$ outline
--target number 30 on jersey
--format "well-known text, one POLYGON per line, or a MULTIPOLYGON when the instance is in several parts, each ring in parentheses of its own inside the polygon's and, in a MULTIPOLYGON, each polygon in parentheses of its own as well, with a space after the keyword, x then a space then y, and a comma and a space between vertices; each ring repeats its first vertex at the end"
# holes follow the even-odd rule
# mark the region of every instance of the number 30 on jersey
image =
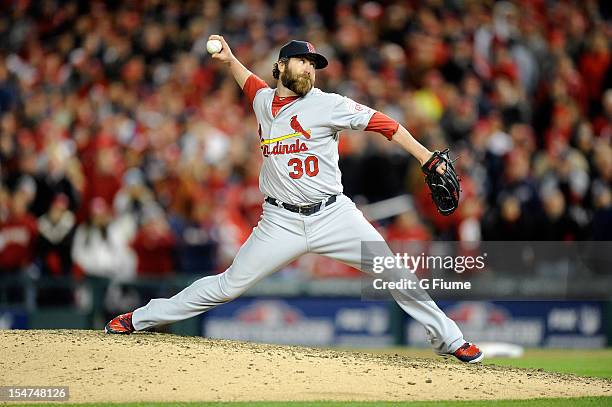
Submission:
POLYGON ((318 159, 316 156, 309 156, 302 161, 302 160, 298 158, 293 158, 288 161, 288 165, 293 168, 291 172, 289 172, 289 176, 294 179, 298 179, 302 177, 305 172, 307 176, 312 177, 316 176, 319 172, 318 159))

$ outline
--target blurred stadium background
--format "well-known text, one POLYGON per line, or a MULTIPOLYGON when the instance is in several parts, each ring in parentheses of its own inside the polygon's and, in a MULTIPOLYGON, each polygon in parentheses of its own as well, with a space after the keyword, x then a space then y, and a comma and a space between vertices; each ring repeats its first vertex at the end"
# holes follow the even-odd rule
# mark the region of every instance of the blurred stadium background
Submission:
MULTIPOLYGON (((263 197, 257 187, 261 159, 255 118, 231 77, 205 53, 207 36, 221 32, 243 63, 272 85, 272 67, 281 45, 294 38, 308 39, 331 61, 317 76, 317 87, 348 96, 396 118, 431 150, 449 145, 457 156, 464 191, 459 211, 448 218, 435 214, 416 162, 381 136, 344 131, 340 146, 344 188, 392 244, 416 241, 463 242, 496 241, 598 242, 603 253, 612 237, 612 65, 611 61, 612 9, 607 1, 311 1, 52 1, 0 1, 0 328, 101 328, 108 317, 144 304, 149 298, 172 295, 194 279, 224 270, 259 219, 263 197)), ((361 300, 359 272, 319 257, 306 256, 265 281, 241 299, 169 328, 171 332, 283 343, 352 346, 424 345, 424 333, 392 304, 361 300)), ((582 291, 578 298, 545 297, 536 291, 558 277, 558 270, 514 264, 505 276, 531 282, 536 289, 521 301, 449 299, 441 304, 472 340, 509 342, 527 346, 604 347, 612 343, 611 293, 582 291)), ((591 288, 610 276, 609 262, 602 269, 564 272, 594 279, 591 288)))

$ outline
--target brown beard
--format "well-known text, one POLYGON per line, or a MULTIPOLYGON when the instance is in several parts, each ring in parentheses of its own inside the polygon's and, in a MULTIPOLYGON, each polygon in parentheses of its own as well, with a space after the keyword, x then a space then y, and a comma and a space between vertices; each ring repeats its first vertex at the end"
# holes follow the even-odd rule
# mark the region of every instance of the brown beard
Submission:
POLYGON ((297 75, 290 71, 288 67, 280 75, 281 82, 284 86, 295 93, 301 97, 305 96, 313 87, 312 80, 308 74, 297 75))

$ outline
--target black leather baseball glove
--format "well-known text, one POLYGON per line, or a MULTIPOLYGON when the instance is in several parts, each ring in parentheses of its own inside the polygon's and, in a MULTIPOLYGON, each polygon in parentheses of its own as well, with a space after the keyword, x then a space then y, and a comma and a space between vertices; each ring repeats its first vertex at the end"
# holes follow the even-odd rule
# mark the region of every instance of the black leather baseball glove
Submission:
POLYGON ((431 192, 432 199, 440 213, 445 216, 452 214, 457 208, 459 202, 461 189, 459 179, 454 168, 453 163, 449 156, 449 148, 442 151, 435 151, 430 159, 421 167, 425 175, 425 180, 431 192), (446 163, 446 171, 442 174, 437 173, 437 169, 442 163, 446 163))

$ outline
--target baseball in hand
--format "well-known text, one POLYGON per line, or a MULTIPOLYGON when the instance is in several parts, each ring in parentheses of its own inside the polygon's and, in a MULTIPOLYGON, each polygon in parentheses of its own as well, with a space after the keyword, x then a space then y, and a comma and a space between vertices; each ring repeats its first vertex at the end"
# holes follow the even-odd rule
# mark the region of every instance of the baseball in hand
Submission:
POLYGON ((214 54, 220 52, 222 48, 222 44, 220 40, 212 39, 214 40, 209 40, 206 45, 207 50, 210 54, 214 54))

